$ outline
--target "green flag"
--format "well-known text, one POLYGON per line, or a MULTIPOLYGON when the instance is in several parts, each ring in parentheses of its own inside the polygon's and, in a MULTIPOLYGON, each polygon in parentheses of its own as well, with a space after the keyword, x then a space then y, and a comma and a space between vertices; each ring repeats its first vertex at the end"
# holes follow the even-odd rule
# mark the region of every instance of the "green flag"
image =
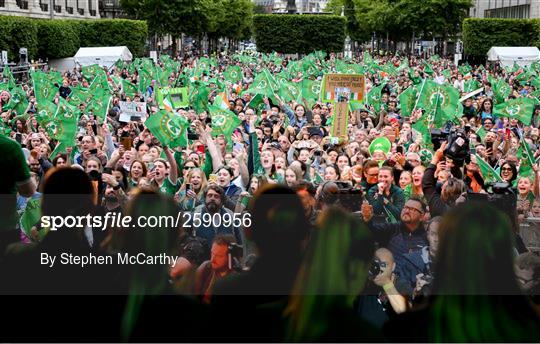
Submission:
POLYGON ((45 101, 52 101, 55 97, 58 90, 51 82, 49 78, 46 73, 39 71, 30 73, 32 79, 35 96, 38 103, 45 101))
MULTIPOLYGON (((31 234, 31 230, 33 226, 37 225, 41 218, 41 199, 36 199, 32 198, 27 201, 26 206, 22 215, 21 215, 19 223, 20 227, 28 238, 32 238, 31 234)), ((47 231, 43 229, 38 232, 40 235, 41 239, 47 231)))
POLYGON ((256 94, 258 95, 253 96, 250 101, 247 105, 247 107, 252 109, 255 110, 256 113, 258 114, 262 113, 260 112, 265 109, 264 96, 260 94, 256 94))
POLYGON ((27 98, 26 93, 19 85, 11 90, 11 94, 10 101, 1 109, 4 111, 11 109, 17 113, 17 115, 23 115, 28 107, 29 103, 27 98))
POLYGON ((271 76, 269 72, 265 68, 265 70, 257 75, 248 90, 244 91, 247 93, 256 94, 260 94, 264 95, 268 97, 272 97, 277 89, 277 85, 271 76))
POLYGON ((423 109, 434 116, 434 122, 437 127, 443 126, 445 122, 454 120, 456 116, 461 117, 459 110, 459 92, 453 87, 445 85, 440 85, 430 80, 426 80, 418 99, 418 107, 423 109))
POLYGON ((464 92, 467 93, 473 92, 481 87, 481 85, 476 79, 472 78, 471 79, 464 81, 464 92))
POLYGON ((534 111, 535 103, 534 99, 526 98, 517 98, 515 99, 511 99, 504 103, 494 106, 493 113, 496 116, 503 117, 507 117, 511 119, 516 119, 526 125, 530 125, 531 119, 534 111))
POLYGON ((137 86, 125 79, 122 79, 122 89, 124 93, 128 96, 132 98, 136 95, 138 94, 138 90, 137 86))
POLYGON ((89 90, 81 87, 75 87, 71 89, 71 92, 68 98, 68 101, 71 105, 78 106, 83 103, 87 103, 89 99, 93 97, 93 94, 90 94, 89 90))
POLYGON ((230 138, 233 132, 242 122, 234 113, 228 110, 213 105, 209 105, 209 110, 210 116, 212 120, 212 135, 215 136, 222 134, 228 139, 230 138))
POLYGON ((518 173, 519 177, 527 177, 531 178, 531 182, 534 178, 534 173, 533 166, 535 163, 534 155, 531 150, 528 143, 522 138, 520 141, 520 145, 516 153, 516 156, 519 160, 519 169, 518 173))
POLYGON ((399 101, 401 109, 401 115, 405 117, 410 117, 415 106, 417 98, 417 92, 413 85, 404 91, 399 95, 399 101))
POLYGON ((241 80, 242 80, 243 75, 242 73, 242 69, 238 66, 231 66, 227 68, 223 74, 225 80, 230 82, 231 83, 235 83, 241 80))
POLYGON ((316 80, 315 81, 307 79, 303 79, 301 83, 301 97, 309 101, 316 101, 319 99, 321 88, 321 82, 316 80))
POLYGON ((475 153, 477 164, 479 167, 480 171, 485 183, 502 182, 503 182, 503 180, 499 174, 484 160, 478 155, 476 154, 475 153))
POLYGON ((95 117, 100 119, 99 123, 103 123, 108 113, 112 99, 112 95, 105 91, 100 90, 100 92, 96 92, 93 97, 91 101, 87 104, 87 110, 92 112, 95 116, 95 117))
POLYGON ((203 112, 207 110, 208 104, 208 99, 209 93, 208 89, 204 84, 200 82, 194 83, 195 87, 193 88, 193 92, 190 97, 190 101, 194 109, 198 114, 203 112))
POLYGON ((381 109, 382 103, 381 105, 382 90, 386 84, 381 84, 380 86, 372 87, 368 93, 367 96, 367 103, 373 107, 378 113, 381 109))
POLYGON ((423 62, 424 66, 424 72, 427 74, 431 76, 434 73, 433 68, 431 65, 431 64, 424 60, 423 62))
POLYGON ((491 82, 495 102, 499 104, 502 103, 508 98, 512 91, 512 88, 503 80, 497 80, 493 79, 492 78, 493 82, 491 82))
POLYGON ((9 89, 11 89, 15 88, 16 84, 16 83, 10 68, 9 66, 4 66, 3 75, 6 80, 7 78, 7 85, 9 89))
POLYGON ((149 116, 145 122, 145 125, 156 138, 159 141, 163 144, 172 148, 179 146, 185 147, 188 143, 187 134, 187 128, 189 125, 188 121, 183 117, 172 112, 168 112, 164 110, 161 110, 151 116, 149 116))
POLYGON ((98 65, 96 64, 92 64, 94 65, 84 66, 81 68, 82 72, 82 75, 86 80, 91 81, 99 74, 97 73, 104 73, 103 69, 98 65))
POLYGON ((278 92, 279 97, 285 102, 297 101, 301 95, 300 92, 296 86, 296 84, 291 82, 283 82, 282 84, 281 82, 278 92))

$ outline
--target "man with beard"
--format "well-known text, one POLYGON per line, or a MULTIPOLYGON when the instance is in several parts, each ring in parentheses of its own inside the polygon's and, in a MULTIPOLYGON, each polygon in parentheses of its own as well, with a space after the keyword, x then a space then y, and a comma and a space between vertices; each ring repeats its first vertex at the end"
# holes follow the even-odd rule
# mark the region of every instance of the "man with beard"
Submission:
POLYGON ((237 243, 242 244, 243 240, 239 228, 233 225, 234 212, 224 206, 225 194, 223 188, 215 184, 211 184, 207 188, 204 195, 205 200, 203 204, 194 209, 193 215, 190 220, 195 236, 199 237, 205 240, 209 248, 216 235, 234 235, 237 243))
POLYGON ((213 287, 217 281, 233 272, 230 252, 228 247, 236 241, 232 235, 219 235, 214 238, 211 248, 210 260, 203 262, 197 270, 195 284, 196 294, 203 296, 203 302, 209 303, 212 293, 213 287))
POLYGON ((361 209, 363 219, 367 223, 380 247, 385 247, 389 249, 393 255, 397 265, 401 264, 404 255, 419 250, 423 247, 428 246, 428 242, 423 224, 423 220, 426 210, 426 205, 422 199, 416 196, 412 196, 405 204, 402 209, 399 222, 395 223, 387 223, 375 224, 371 221, 373 217, 373 208, 368 202, 364 202, 361 209))

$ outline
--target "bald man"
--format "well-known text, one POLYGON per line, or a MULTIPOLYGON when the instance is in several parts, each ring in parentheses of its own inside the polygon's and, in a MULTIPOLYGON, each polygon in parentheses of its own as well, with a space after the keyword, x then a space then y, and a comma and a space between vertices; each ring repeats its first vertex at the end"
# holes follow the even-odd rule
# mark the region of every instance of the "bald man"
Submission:
POLYGON ((364 320, 376 327, 381 328, 391 318, 397 314, 407 311, 407 300, 396 288, 397 279, 394 273, 395 266, 396 266, 393 255, 387 248, 381 248, 375 251, 373 263, 370 268, 370 273, 369 280, 364 290, 357 300, 356 307, 357 314, 364 320))

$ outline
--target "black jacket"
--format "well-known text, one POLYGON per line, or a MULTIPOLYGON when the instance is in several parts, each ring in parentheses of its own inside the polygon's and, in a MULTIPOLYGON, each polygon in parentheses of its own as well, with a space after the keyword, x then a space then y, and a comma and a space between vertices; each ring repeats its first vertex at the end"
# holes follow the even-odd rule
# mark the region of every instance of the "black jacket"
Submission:
POLYGON ((441 199, 441 195, 437 192, 436 187, 436 182, 435 175, 436 165, 430 164, 426 169, 423 176, 422 183, 422 187, 424 195, 428 202, 430 213, 432 218, 436 216, 442 216, 450 207, 441 199))

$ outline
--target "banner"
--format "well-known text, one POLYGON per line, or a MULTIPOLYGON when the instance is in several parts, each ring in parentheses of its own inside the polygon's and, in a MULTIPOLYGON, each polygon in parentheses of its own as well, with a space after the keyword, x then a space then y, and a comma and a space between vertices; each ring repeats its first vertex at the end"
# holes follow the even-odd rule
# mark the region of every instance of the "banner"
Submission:
POLYGON ((331 132, 331 136, 344 139, 348 137, 348 127, 347 129, 348 124, 349 104, 348 102, 334 102, 333 118, 331 132))
POLYGON ((340 101, 363 101, 365 89, 365 81, 363 75, 353 74, 325 74, 323 80, 321 91, 321 98, 323 102, 340 101))
POLYGON ((140 121, 145 122, 147 115, 146 106, 146 102, 130 102, 120 101, 119 104, 121 112, 119 120, 122 122, 140 121))
POLYGON ((167 102, 167 98, 169 99, 173 109, 184 108, 189 107, 189 96, 187 87, 175 88, 163 87, 157 88, 156 97, 156 101, 160 109, 166 109, 168 104, 167 102))

